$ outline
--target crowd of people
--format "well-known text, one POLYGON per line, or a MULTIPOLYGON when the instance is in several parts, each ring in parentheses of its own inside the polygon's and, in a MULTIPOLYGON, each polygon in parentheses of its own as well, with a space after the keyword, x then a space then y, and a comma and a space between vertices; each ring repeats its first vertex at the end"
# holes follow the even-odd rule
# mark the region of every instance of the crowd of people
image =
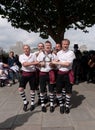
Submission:
POLYGON ((10 51, 9 54, 7 61, 7 63, 4 63, 3 59, 0 59, 0 85, 1 87, 6 86, 12 86, 12 84, 15 84, 15 79, 17 79, 19 81, 20 74, 19 74, 21 65, 19 61, 19 58, 18 60, 16 56, 15 56, 13 51, 10 51))
POLYGON ((1 61, 0 62, 0 82, 1 86, 7 85, 10 86, 15 83, 15 79, 17 79, 19 83, 18 91, 22 99, 23 103, 23 111, 27 111, 29 103, 25 91, 28 82, 29 83, 30 91, 31 102, 30 105, 30 111, 33 111, 35 108, 35 95, 37 91, 38 99, 38 103, 41 107, 41 111, 43 112, 47 112, 46 102, 49 101, 50 109, 50 113, 54 112, 55 108, 55 103, 59 106, 60 110, 59 110, 61 114, 66 113, 68 114, 70 111, 70 104, 72 93, 72 86, 75 84, 79 84, 80 82, 87 81, 87 83, 91 83, 89 82, 95 83, 95 52, 84 52, 83 55, 79 49, 77 44, 74 45, 74 51, 73 51, 69 49, 70 43, 71 42, 67 39, 63 39, 61 43, 57 43, 55 47, 56 48, 52 48, 52 44, 50 41, 46 41, 43 45, 43 43, 39 43, 38 46, 38 51, 33 53, 31 53, 31 51, 30 46, 26 44, 24 45, 23 46, 23 54, 14 56, 14 52, 12 50, 9 54, 8 61, 7 65, 1 61), (12 83, 9 82, 11 81, 12 83))

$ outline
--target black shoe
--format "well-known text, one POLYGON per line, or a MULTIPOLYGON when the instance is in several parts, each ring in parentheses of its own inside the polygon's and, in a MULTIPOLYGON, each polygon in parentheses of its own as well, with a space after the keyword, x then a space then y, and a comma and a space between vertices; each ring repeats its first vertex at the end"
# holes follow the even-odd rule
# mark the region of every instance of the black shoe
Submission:
POLYGON ((45 106, 42 107, 42 112, 46 112, 47 111, 45 106))
POLYGON ((63 114, 64 112, 64 106, 60 106, 60 113, 63 114))
POLYGON ((69 107, 65 107, 65 112, 66 114, 70 113, 70 108, 69 107))
POLYGON ((23 109, 26 113, 27 110, 27 107, 29 103, 29 101, 27 101, 27 104, 24 104, 23 109))
POLYGON ((54 106, 50 106, 50 111, 51 113, 54 112, 54 106))
POLYGON ((35 105, 31 105, 30 110, 31 111, 33 111, 35 107, 33 106, 35 105))
POLYGON ((41 105, 41 99, 38 99, 38 103, 36 104, 41 105))

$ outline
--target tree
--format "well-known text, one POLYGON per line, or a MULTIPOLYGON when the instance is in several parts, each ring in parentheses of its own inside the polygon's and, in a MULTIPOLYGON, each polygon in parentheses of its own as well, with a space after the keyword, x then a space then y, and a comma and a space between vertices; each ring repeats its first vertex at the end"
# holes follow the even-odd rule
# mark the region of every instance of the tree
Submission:
POLYGON ((9 23, 10 21, 11 23, 11 25, 17 28, 21 28, 29 32, 33 31, 34 32, 39 32, 41 37, 44 38, 48 38, 49 34, 55 41, 55 42, 59 42, 64 38, 64 34, 66 30, 72 28, 76 29, 78 28, 84 31, 85 32, 87 32, 86 27, 91 27, 94 25, 95 21, 95 0, 53 0, 8 0, 0 0, 0 14, 1 14, 3 18, 7 18, 9 23))

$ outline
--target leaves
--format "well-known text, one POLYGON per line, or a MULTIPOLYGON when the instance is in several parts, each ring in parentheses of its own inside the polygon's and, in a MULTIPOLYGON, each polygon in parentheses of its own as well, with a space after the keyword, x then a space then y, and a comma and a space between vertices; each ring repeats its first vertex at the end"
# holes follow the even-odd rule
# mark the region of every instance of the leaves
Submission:
POLYGON ((95 0, 77 0, 79 1, 71 0, 29 0, 9 0, 11 1, 4 0, 0 0, 0 14, 1 14, 3 18, 7 18, 10 23, 11 21, 11 25, 17 28, 21 28, 29 32, 33 31, 34 32, 39 32, 41 37, 43 38, 47 38, 49 35, 57 42, 63 38, 65 33, 66 29, 73 28, 77 29, 78 28, 84 31, 85 32, 87 32, 88 31, 84 29, 87 27, 90 27, 94 25, 95 21, 95 0))

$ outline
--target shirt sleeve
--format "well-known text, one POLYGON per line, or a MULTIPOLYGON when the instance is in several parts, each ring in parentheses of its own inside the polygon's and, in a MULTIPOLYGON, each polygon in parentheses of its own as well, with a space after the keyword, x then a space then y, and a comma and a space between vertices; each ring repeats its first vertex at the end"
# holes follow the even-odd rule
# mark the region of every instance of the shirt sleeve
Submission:
POLYGON ((73 51, 71 51, 70 55, 68 57, 68 62, 72 63, 75 58, 75 55, 73 51))
POLYGON ((19 61, 21 64, 25 62, 23 55, 20 55, 19 57, 19 61))
POLYGON ((33 53, 33 61, 37 61, 37 58, 35 53, 33 53))

